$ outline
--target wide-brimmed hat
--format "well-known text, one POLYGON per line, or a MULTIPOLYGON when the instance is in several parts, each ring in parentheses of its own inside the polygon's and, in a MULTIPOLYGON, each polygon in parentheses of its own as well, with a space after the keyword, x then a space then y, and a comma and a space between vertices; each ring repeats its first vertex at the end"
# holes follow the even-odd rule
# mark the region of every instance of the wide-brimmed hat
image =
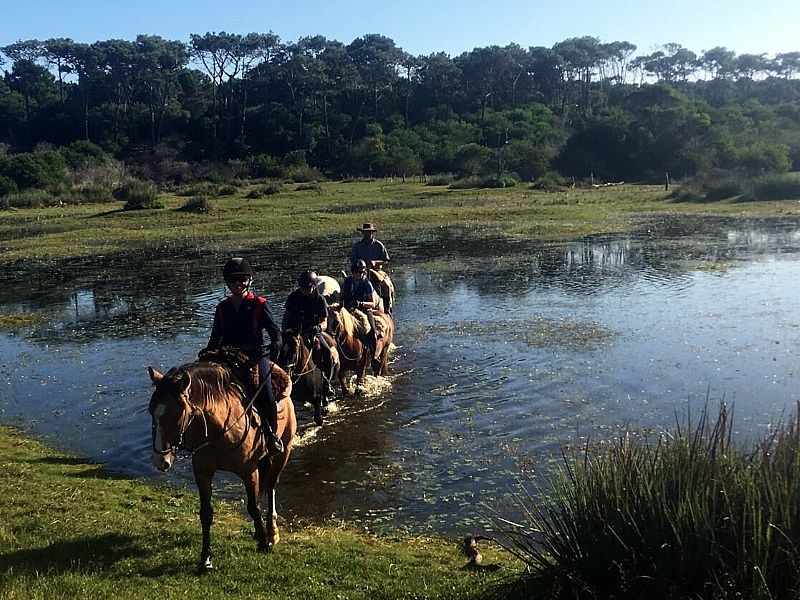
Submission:
POLYGON ((361 227, 357 228, 357 231, 364 232, 373 232, 378 230, 372 225, 374 224, 371 223, 364 223, 361 227))

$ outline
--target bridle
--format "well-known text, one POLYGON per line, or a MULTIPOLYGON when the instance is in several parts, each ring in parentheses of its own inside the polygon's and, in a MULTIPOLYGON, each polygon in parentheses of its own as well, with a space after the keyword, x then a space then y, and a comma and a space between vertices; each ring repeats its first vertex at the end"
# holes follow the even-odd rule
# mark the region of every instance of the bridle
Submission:
MULTIPOLYGON (((188 451, 192 456, 201 449, 221 439, 231 430, 238 420, 246 416, 251 410, 257 397, 268 379, 265 377, 261 384, 257 387, 240 415, 224 428, 218 436, 209 440, 208 425, 205 412, 201 409, 187 400, 185 402, 190 408, 186 422, 181 428, 178 435, 178 441, 176 445, 166 450, 157 450, 155 446, 155 439, 156 425, 154 420, 151 426, 152 446, 153 452, 161 456, 165 456, 173 453, 177 455, 178 450, 188 451), (186 432, 199 413, 203 421, 205 441, 193 449, 184 445, 184 437, 186 432)), ((250 419, 245 419, 245 430, 240 440, 227 451, 234 450, 243 444, 249 433, 250 425, 250 419)), ((271 371, 275 363, 271 363, 270 369, 271 371)), ((224 419, 227 423, 228 418, 224 419)))
MULTIPOLYGON (((364 349, 363 343, 357 356, 353 357, 348 356, 344 349, 344 345, 342 342, 346 340, 346 336, 339 314, 337 318, 333 318, 329 327, 329 332, 335 339, 337 344, 337 348, 339 352, 346 360, 357 363, 361 359, 364 349)), ((334 309, 332 312, 336 312, 334 309)))
POLYGON ((208 438, 208 426, 205 413, 195 405, 187 401, 185 401, 190 408, 189 412, 180 417, 186 421, 182 426, 179 431, 177 444, 165 450, 158 450, 155 445, 156 427, 155 418, 151 426, 151 440, 153 452, 161 456, 165 456, 169 454, 175 453, 179 450, 184 450, 189 451, 192 455, 198 448, 193 449, 187 448, 184 444, 184 436, 189 427, 197 416, 199 414, 203 420, 205 438, 208 438))

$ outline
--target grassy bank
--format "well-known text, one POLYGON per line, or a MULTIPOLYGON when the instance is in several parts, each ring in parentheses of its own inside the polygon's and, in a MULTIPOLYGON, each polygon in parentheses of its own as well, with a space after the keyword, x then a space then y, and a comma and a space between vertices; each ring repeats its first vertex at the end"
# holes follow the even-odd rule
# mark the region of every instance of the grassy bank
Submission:
MULTIPOLYGON (((370 598, 496 598, 505 579, 520 571, 517 563, 495 571, 466 570, 467 560, 456 543, 418 538, 379 538, 333 525, 324 527, 284 528, 281 542, 271 554, 256 553, 251 526, 239 503, 216 502, 213 535, 217 572, 201 578, 193 574, 200 543, 197 495, 192 491, 155 488, 145 483, 117 477, 95 465, 29 440, 10 429, 0 427, 0 564, 0 598, 219 598, 232 595, 249 598, 370 598)), ((484 562, 508 561, 510 557, 483 546, 484 562)))
POLYGON ((500 228, 509 235, 533 236, 543 239, 569 238, 588 234, 626 231, 643 215, 656 213, 758 215, 800 214, 800 204, 793 201, 746 203, 722 201, 693 204, 671 201, 661 186, 627 185, 594 189, 573 189, 557 192, 536 191, 523 186, 500 189, 453 189, 410 182, 327 182, 305 189, 296 185, 285 185, 280 193, 256 199, 246 198, 253 186, 242 186, 232 195, 208 199, 209 212, 199 214, 180 209, 191 199, 173 194, 161 194, 165 209, 122 211, 123 202, 0 211, 0 246, 3 260, 11 261, 23 258, 58 259, 124 252, 137 247, 227 249, 255 247, 267 242, 320 235, 338 234, 353 237, 355 225, 367 220, 379 223, 383 230, 398 232, 410 228, 460 224, 500 228))

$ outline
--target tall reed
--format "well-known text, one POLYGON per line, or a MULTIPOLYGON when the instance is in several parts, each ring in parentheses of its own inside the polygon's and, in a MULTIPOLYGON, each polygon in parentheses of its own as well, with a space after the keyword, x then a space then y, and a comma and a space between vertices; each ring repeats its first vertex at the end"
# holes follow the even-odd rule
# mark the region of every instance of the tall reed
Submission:
POLYGON ((525 521, 503 527, 510 550, 531 567, 530 583, 538 586, 547 580, 562 597, 687 598, 797 598, 800 588, 800 422, 797 418, 776 428, 755 450, 746 451, 733 444, 731 414, 724 405, 713 423, 705 410, 696 426, 680 425, 653 441, 624 436, 610 447, 599 449, 587 446, 579 457, 566 459, 554 482, 554 492, 543 502, 520 496, 525 521))

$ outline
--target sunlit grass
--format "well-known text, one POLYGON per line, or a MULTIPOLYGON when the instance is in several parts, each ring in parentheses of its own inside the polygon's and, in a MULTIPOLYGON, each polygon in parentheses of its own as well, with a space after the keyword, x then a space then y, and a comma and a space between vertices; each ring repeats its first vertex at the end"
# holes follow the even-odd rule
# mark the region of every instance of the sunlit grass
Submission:
POLYGON ((182 211, 186 196, 162 193, 165 209, 122 211, 122 202, 0 211, 0 246, 6 261, 29 257, 47 259, 117 253, 140 247, 187 248, 228 248, 253 247, 273 241, 306 238, 315 235, 341 234, 352 237, 356 226, 365 220, 379 223, 382 229, 400 233, 411 228, 465 225, 501 229, 506 235, 554 239, 572 238, 593 233, 609 233, 630 230, 643 215, 658 213, 709 213, 739 215, 800 214, 800 204, 791 201, 740 204, 725 202, 694 204, 672 202, 662 187, 630 185, 592 190, 575 189, 549 193, 518 186, 504 189, 454 190, 414 183, 376 181, 347 183, 327 182, 319 184, 319 190, 305 191, 286 186, 282 192, 255 199, 246 197, 254 186, 240 187, 235 195, 212 198, 208 214, 182 211))
POLYGON ((510 556, 491 546, 482 547, 487 562, 506 562, 507 568, 492 573, 464 570, 467 560, 454 540, 402 536, 376 537, 335 523, 291 529, 284 524, 281 542, 271 554, 256 553, 251 524, 239 502, 216 501, 212 537, 217 573, 202 578, 193 574, 200 543, 197 496, 194 492, 150 485, 113 475, 96 465, 49 448, 0 426, 0 566, 0 598, 218 598, 234 596, 250 598, 345 598, 349 599, 414 598, 499 598, 496 585, 520 569, 510 556))

